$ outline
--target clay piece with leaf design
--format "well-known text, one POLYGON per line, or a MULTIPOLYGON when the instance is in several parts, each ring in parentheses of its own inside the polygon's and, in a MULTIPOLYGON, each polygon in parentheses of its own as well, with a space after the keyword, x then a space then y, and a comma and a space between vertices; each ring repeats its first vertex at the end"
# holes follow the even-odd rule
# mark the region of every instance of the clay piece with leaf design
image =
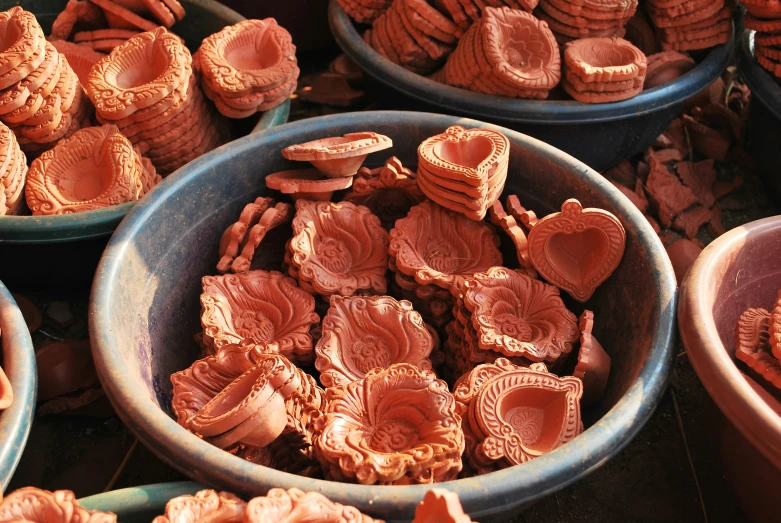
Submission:
POLYGON ((443 133, 424 140, 418 148, 418 173, 417 182, 424 194, 439 205, 460 213, 475 221, 481 221, 485 216, 488 209, 499 197, 504 187, 507 175, 509 156, 509 140, 501 133, 493 130, 476 128, 468 129, 458 126, 452 126, 443 133))
POLYGON ((196 523, 200 521, 210 521, 214 523, 225 523, 242 521, 248 504, 232 493, 224 492, 217 492, 213 490, 202 490, 193 495, 185 495, 172 498, 166 503, 164 515, 156 516, 151 523, 196 523))
POLYGON ((111 512, 91 511, 86 509, 79 504, 73 492, 66 490, 47 491, 32 487, 24 487, 7 494, 0 502, 0 521, 23 521, 31 523, 116 523, 118 517, 111 512))
POLYGON ((626 236, 623 226, 614 215, 605 210, 593 208, 583 208, 577 199, 570 199, 563 202, 560 213, 553 213, 539 220, 532 226, 528 236, 530 260, 540 275, 550 283, 569 293, 572 297, 581 302, 587 302, 597 287, 607 279, 619 265, 624 252, 626 236))
POLYGON ((334 137, 323 138, 308 142, 289 146, 282 150, 282 155, 288 160, 309 162, 327 177, 334 178, 342 178, 355 175, 369 154, 390 148, 394 144, 388 136, 372 132, 357 132, 334 137))
POLYGON ((428 491, 425 495, 423 500, 417 505, 414 518, 412 523, 473 523, 470 517, 464 512, 457 494, 446 489, 436 488, 428 491))
POLYGON ((226 27, 204 39, 197 54, 198 66, 202 72, 201 85, 207 97, 213 101, 220 113, 229 118, 246 118, 258 112, 269 110, 284 102, 296 89, 300 72, 291 35, 272 18, 244 20, 231 26, 226 27))
POLYGON ((323 467, 327 479, 365 484, 414 484, 440 482, 455 479, 462 466, 461 457, 464 450, 464 437, 461 427, 461 418, 455 412, 455 401, 444 381, 437 379, 435 374, 406 363, 398 363, 385 369, 379 368, 369 371, 364 378, 342 386, 332 387, 327 390, 327 405, 324 413, 315 424, 320 436, 315 440, 315 452, 323 467))
POLYGON ((773 355, 769 334, 771 318, 771 313, 762 308, 750 308, 741 315, 735 328, 735 354, 736 358, 746 364, 752 372, 753 377, 763 384, 768 391, 781 390, 781 361, 773 355))
POLYGON ((334 502, 317 492, 305 492, 295 488, 287 489, 273 488, 264 496, 253 498, 247 505, 243 521, 246 523, 291 522, 317 521, 323 523, 383 523, 382 520, 376 520, 362 513, 355 507, 334 502))
POLYGON ((327 387, 345 385, 362 378, 373 368, 386 368, 395 363, 408 363, 422 370, 432 370, 430 355, 434 347, 434 340, 424 324, 420 314, 413 310, 411 303, 404 300, 398 301, 389 296, 344 297, 331 295, 329 310, 322 323, 322 336, 315 347, 316 357, 315 366, 320 373, 320 381, 327 387))
POLYGON ((610 38, 585 38, 566 43, 564 57, 566 71, 562 85, 564 90, 576 100, 588 103, 616 102, 630 98, 642 92, 647 69, 647 58, 643 52, 628 41, 621 38, 614 37, 610 38))
POLYGON ((608 0, 597 2, 588 2, 568 0, 540 0, 539 8, 536 12, 537 17, 548 23, 560 44, 564 44, 573 40, 600 37, 615 37, 624 35, 626 25, 635 14, 638 4, 638 0, 608 0))
POLYGON ((581 402, 582 406, 588 406, 599 401, 604 394, 611 369, 611 359, 597 339, 593 336, 594 316, 593 311, 585 310, 579 320, 579 327, 581 332, 580 343, 576 365, 572 374, 583 382, 583 394, 581 402))
POLYGON ((28 171, 26 156, 21 150, 14 134, 8 127, 0 123, 0 216, 21 214, 26 211, 24 193, 28 171))
POLYGON ((339 295, 348 296, 358 293, 385 294, 387 287, 385 275, 388 265, 388 232, 383 229, 378 218, 367 207, 357 206, 349 202, 332 203, 297 200, 296 205, 296 214, 293 220, 293 237, 288 245, 291 263, 300 282, 306 282, 321 296, 339 295))
POLYGON ((201 298, 201 320, 205 343, 216 353, 224 347, 234 344, 249 348, 258 346, 264 353, 284 355, 296 363, 312 362, 314 358, 310 329, 321 320, 314 310, 314 298, 297 286, 295 281, 279 272, 258 270, 242 274, 228 274, 220 276, 203 276, 203 291, 201 298))

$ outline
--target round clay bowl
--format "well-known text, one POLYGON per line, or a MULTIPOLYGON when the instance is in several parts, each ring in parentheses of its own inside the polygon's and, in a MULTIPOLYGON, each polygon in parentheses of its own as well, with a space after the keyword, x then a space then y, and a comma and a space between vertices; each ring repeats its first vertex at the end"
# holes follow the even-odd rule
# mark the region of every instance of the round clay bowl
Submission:
POLYGON ((701 91, 718 78, 729 64, 733 46, 733 38, 726 44, 713 48, 693 70, 668 84, 642 92, 637 96, 621 102, 601 104, 586 104, 574 101, 528 100, 485 95, 442 84, 409 71, 383 57, 365 43, 352 21, 335 0, 331 0, 328 13, 331 29, 339 45, 374 82, 375 99, 384 104, 383 109, 412 109, 467 116, 509 127, 544 141, 579 159, 597 171, 602 171, 642 151, 656 139, 679 114, 684 101, 701 91))
POLYGON ((721 445, 726 474, 739 497, 743 508, 755 522, 776 521, 781 502, 777 496, 764 496, 762 490, 781 481, 781 403, 744 375, 732 359, 735 348, 734 329, 740 314, 750 307, 772 307, 781 284, 781 269, 777 261, 781 255, 781 217, 773 217, 750 223, 732 230, 718 238, 702 252, 691 268, 682 285, 679 313, 679 329, 690 360, 703 385, 727 419, 729 425, 722 435, 726 444, 721 445))
MULTIPOLYGON (((0 239, 5 243, 56 243, 109 236, 135 202, 130 202, 110 208, 68 215, 39 217, 25 216, 0 216, 0 239)), ((243 16, 213 0, 180 0, 187 12, 187 16, 173 27, 173 32, 183 37, 192 52, 196 50, 203 38, 227 26, 245 20, 243 16)), ((24 8, 34 13, 42 26, 45 34, 49 34, 51 25, 55 17, 66 6, 67 0, 35 0, 24 3, 24 8)), ((261 115, 251 133, 278 125, 287 121, 290 106, 289 101, 261 115)), ((0 0, 0 10, 6 10, 19 3, 12 0, 0 0)), ((0 257, 5 256, 5 252, 0 248, 0 257)))
POLYGON ((35 408, 37 385, 37 371, 33 343, 21 312, 7 288, 0 281, 0 345, 2 345, 2 366, 11 384, 14 397, 10 407, 0 412, 0 489, 5 490, 21 458, 31 427, 35 408))
MULTIPOLYGON (((197 481, 242 495, 260 494, 273 487, 318 491, 337 502, 353 505, 366 514, 392 521, 410 521, 429 486, 365 486, 310 479, 273 470, 240 459, 206 443, 177 424, 172 417, 170 374, 188 367, 198 356, 200 348, 188 341, 200 328, 201 276, 213 273, 222 233, 247 203, 265 192, 264 175, 293 167, 279 152, 288 145, 363 130, 387 134, 395 145, 386 153, 413 169, 419 143, 453 125, 491 128, 504 133, 510 141, 509 169, 515 174, 507 180, 505 195, 516 191, 523 202, 540 216, 558 210, 565 198, 576 197, 586 206, 604 208, 617 216, 626 229, 627 246, 622 264, 598 290, 588 304, 597 318, 612 318, 599 323, 595 335, 613 359, 614 371, 602 401, 583 412, 587 430, 574 441, 515 469, 508 469, 483 476, 447 483, 443 486, 458 493, 466 511, 477 521, 513 512, 589 473, 623 448, 649 419, 665 388, 672 362, 676 285, 673 269, 657 236, 631 202, 593 170, 552 147, 514 131, 471 120, 427 113, 367 111, 313 118, 245 137, 198 159, 165 180, 128 214, 110 241, 95 278, 90 308, 92 349, 101 382, 120 417, 155 454, 197 481), (189 201, 189 206, 174 205, 179 201, 189 201)), ((373 160, 381 166, 385 156, 373 160)))
POLYGON ((777 145, 781 139, 781 87, 771 75, 757 63, 754 57, 754 31, 745 30, 741 36, 738 48, 738 66, 742 76, 752 92, 747 129, 749 137, 748 141, 751 155, 757 163, 761 175, 766 184, 774 190, 777 200, 781 195, 781 179, 778 166, 781 162, 781 153, 778 149, 777 145))
POLYGON ((192 495, 206 487, 194 482, 177 482, 153 484, 116 490, 79 499, 79 504, 89 510, 96 510, 106 512, 114 512, 123 523, 148 523, 158 516, 164 514, 166 504, 170 499, 184 495, 192 495))

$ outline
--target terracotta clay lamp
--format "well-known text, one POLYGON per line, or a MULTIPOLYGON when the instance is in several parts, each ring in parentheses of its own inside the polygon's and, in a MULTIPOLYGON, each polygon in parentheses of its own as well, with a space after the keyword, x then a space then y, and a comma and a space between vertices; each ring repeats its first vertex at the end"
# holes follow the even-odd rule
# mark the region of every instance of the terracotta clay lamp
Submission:
POLYGON ((24 521, 32 523, 75 523, 79 522, 104 523, 116 523, 118 517, 110 512, 90 511, 80 506, 73 492, 65 490, 59 490, 51 492, 33 487, 24 487, 7 494, 0 503, 0 519, 4 521, 24 521))
POLYGON ((777 19, 781 18, 781 3, 777 0, 746 0, 741 3, 751 15, 757 18, 766 19, 777 19))
POLYGON ((164 515, 153 518, 152 523, 193 523, 206 520, 216 523, 242 522, 248 504, 231 493, 225 492, 218 493, 213 490, 202 490, 193 495, 183 495, 171 499, 166 503, 164 515))
POLYGON ((25 190, 27 202, 34 215, 66 214, 103 208, 138 199, 143 195, 145 187, 154 184, 148 179, 154 176, 154 171, 145 173, 143 161, 131 144, 113 124, 82 129, 69 138, 62 140, 52 149, 44 153, 31 164, 28 174, 28 182, 25 190))
POLYGON ((421 370, 411 364, 399 363, 384 369, 373 369, 363 378, 347 385, 329 388, 327 408, 315 425, 320 434, 315 443, 316 454, 329 478, 342 481, 354 481, 363 484, 395 484, 428 483, 454 479, 462 467, 461 458, 464 448, 463 434, 460 427, 460 418, 455 412, 455 402, 444 381, 437 379, 433 372, 421 370))
POLYGON ((613 102, 628 99, 642 92, 647 69, 647 59, 643 52, 625 39, 615 38, 586 38, 567 43, 564 53, 564 59, 566 66, 566 74, 562 84, 565 91, 578 101, 589 103, 613 102))
POLYGON ((372 214, 367 208, 347 202, 335 203, 298 200, 296 204, 296 215, 293 221, 293 237, 289 245, 292 266, 297 270, 299 281, 308 283, 318 293, 324 296, 336 295, 349 296, 361 292, 384 294, 388 285, 385 276, 388 263, 388 233, 382 227, 378 217, 372 214))
POLYGON ((781 291, 779 291, 778 297, 774 306, 770 312, 769 329, 768 327, 769 342, 772 353, 776 358, 781 360, 781 291))
MULTIPOLYGON (((711 2, 682 2, 678 4, 672 4, 663 0, 649 0, 647 4, 648 13, 653 23, 657 29, 663 50, 675 50, 680 51, 704 49, 727 42, 732 32, 731 16, 732 10, 723 0, 718 0, 711 2)), ((751 22, 746 22, 747 27, 751 22)))
POLYGON ((611 358, 592 334, 594 319, 594 312, 586 310, 581 316, 579 322, 579 327, 581 331, 580 346, 576 365, 572 375, 582 380, 583 386, 583 395, 581 403, 584 407, 600 401, 604 393, 610 373, 611 363, 611 358))
POLYGON ((686 73, 695 67, 696 63, 692 58, 685 54, 675 51, 664 51, 647 57, 647 70, 644 85, 644 89, 649 89, 672 81, 686 73))
POLYGON ((329 201, 335 191, 347 189, 353 185, 353 176, 325 178, 322 172, 314 168, 308 169, 289 170, 270 174, 265 179, 266 186, 271 189, 277 190, 285 194, 289 194, 294 201, 301 199, 315 201, 329 201))
POLYGON ((537 274, 528 256, 528 240, 525 233, 513 216, 508 215, 498 199, 491 207, 489 215, 491 223, 496 226, 502 228, 511 240, 515 248, 518 261, 525 272, 532 278, 536 278, 537 274))
POLYGON ((251 271, 245 274, 227 274, 223 276, 204 276, 201 300, 201 323, 204 328, 204 342, 218 353, 223 347, 235 344, 248 348, 257 347, 264 353, 281 354, 296 362, 311 362, 314 358, 310 328, 321 320, 314 310, 314 298, 308 293, 298 288, 294 280, 274 271, 251 271))
POLYGON ((600 2, 589 2, 566 0, 540 0, 540 8, 536 12, 537 17, 547 22, 555 34, 558 41, 563 43, 578 39, 600 37, 623 36, 625 31, 624 27, 634 15, 638 4, 637 0, 611 0, 600 2))
POLYGON ((767 390, 771 392, 781 390, 781 362, 774 355, 772 351, 769 334, 771 315, 767 310, 760 308, 750 308, 742 314, 736 326, 735 333, 736 344, 735 354, 736 358, 746 364, 750 369, 754 378, 764 385, 767 390))
POLYGON ((78 24, 91 27, 93 26, 97 27, 106 23, 103 11, 95 4, 87 0, 68 0, 63 11, 60 12, 52 23, 52 29, 49 38, 50 41, 66 41, 70 36, 74 27, 78 24))
POLYGON ((14 215, 22 213, 25 207, 24 189, 28 171, 26 157, 20 148, 13 132, 6 125, 0 124, 0 215, 14 215))
POLYGON ((78 77, 82 88, 86 89, 89 72, 94 65, 105 56, 98 52, 64 40, 54 40, 50 43, 56 48, 59 53, 67 58, 68 62, 78 77))
POLYGON ((464 512, 457 494, 445 489, 431 489, 426 494, 423 500, 417 505, 414 518, 412 523, 473 523, 470 517, 464 512))
POLYGON ((434 341, 420 315, 412 309, 412 304, 406 301, 400 302, 389 296, 347 297, 331 296, 329 310, 322 323, 322 336, 315 348, 316 356, 315 366, 320 373, 320 381, 327 387, 346 385, 365 376, 373 368, 386 368, 395 363, 408 363, 422 370, 431 370, 432 366, 429 356, 434 346, 434 341))
POLYGON ((274 521, 316 521, 326 523, 338 523, 348 521, 352 523, 384 523, 380 520, 376 520, 360 512, 357 508, 333 502, 318 492, 304 492, 295 488, 286 490, 279 488, 272 488, 266 496, 253 498, 247 505, 243 521, 250 523, 262 523, 274 521))
POLYGON ((292 204, 282 203, 277 203, 275 206, 264 211, 257 223, 253 225, 247 234, 241 253, 233 261, 231 265, 232 272, 237 273, 245 273, 249 271, 256 251, 267 234, 272 230, 282 225, 290 222, 293 218, 294 210, 292 204))
POLYGON ((298 161, 308 161, 327 177, 336 178, 351 176, 357 173, 368 154, 390 148, 393 144, 391 139, 386 136, 372 132, 348 133, 342 137, 333 137, 320 139, 305 143, 290 146, 283 149, 282 154, 286 159, 298 161))
POLYGON ((12 405, 14 396, 12 388, 7 376, 2 368, 0 368, 0 411, 6 409, 12 405))
POLYGON ((360 23, 371 23, 385 11, 393 2, 393 0, 338 0, 341 7, 354 19, 360 23))

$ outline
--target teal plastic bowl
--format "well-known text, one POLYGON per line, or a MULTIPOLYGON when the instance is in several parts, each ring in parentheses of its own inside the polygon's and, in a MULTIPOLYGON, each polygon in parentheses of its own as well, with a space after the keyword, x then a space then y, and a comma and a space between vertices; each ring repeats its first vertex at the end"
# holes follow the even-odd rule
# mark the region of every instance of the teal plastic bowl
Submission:
POLYGON ((149 523, 155 517, 164 513, 166 504, 169 500, 178 496, 192 494, 207 487, 194 482, 174 482, 170 483, 162 483, 122 489, 78 499, 81 505, 90 510, 97 510, 107 512, 112 512, 118 516, 118 521, 122 523, 149 523))

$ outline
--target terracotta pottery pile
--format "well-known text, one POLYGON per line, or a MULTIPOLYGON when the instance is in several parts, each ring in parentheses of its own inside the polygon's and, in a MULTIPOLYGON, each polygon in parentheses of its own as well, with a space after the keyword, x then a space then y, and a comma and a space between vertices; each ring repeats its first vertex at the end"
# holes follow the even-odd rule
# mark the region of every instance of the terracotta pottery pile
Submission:
POLYGON ((25 208, 24 190, 28 171, 26 158, 19 146, 13 132, 4 125, 0 123, 0 216, 21 214, 25 208))
MULTIPOLYGON (((0 367, 0 411, 7 409, 13 402, 13 390, 9 381, 2 367, 0 367)), ((0 342, 2 334, 0 330, 0 342)), ((2 210, 2 205, 0 205, 0 210, 2 210)), ((1 189, 0 193, 2 193, 1 189)), ((0 200, 2 200, 1 196, 0 200)))
POLYGON ((371 23, 383 13, 387 9, 391 6, 394 0, 338 0, 340 5, 352 18, 361 23, 371 23))
POLYGON ((63 40, 52 40, 51 43, 58 51, 63 56, 67 59, 71 67, 78 77, 82 88, 86 90, 88 80, 90 71, 95 64, 102 59, 105 55, 91 49, 63 40))
POLYGON ((59 490, 51 492, 33 487, 24 487, 7 494, 0 503, 0 521, 27 521, 31 523, 42 523, 74 521, 89 521, 95 523, 116 523, 117 517, 114 513, 87 510, 80 505, 72 491, 64 490, 59 490))
POLYGON ((748 12, 745 16, 744 23, 747 29, 756 31, 754 41, 755 58, 760 65, 776 78, 781 78, 781 37, 779 33, 781 29, 781 4, 774 2, 762 2, 758 0, 743 0, 743 4, 748 12))
POLYGON ((748 367, 748 374, 775 396, 781 395, 781 292, 779 298, 770 312, 763 308, 750 308, 741 315, 735 329, 735 356, 748 367))
POLYGON ((713 0, 706 2, 690 2, 662 0, 647 0, 647 10, 653 24, 657 29, 659 39, 663 49, 680 51, 706 49, 727 42, 732 34, 732 7, 724 0, 713 0))
POLYGON ((567 43, 564 52, 566 72, 562 85, 563 89, 575 99, 582 102, 593 103, 613 102, 628 99, 640 93, 643 89, 647 68, 647 59, 643 52, 626 40, 614 38, 586 38, 567 43))
POLYGON ((90 127, 79 130, 72 136, 58 142, 56 146, 33 161, 28 172, 25 193, 28 206, 34 215, 67 214, 103 208, 139 199, 161 180, 150 160, 141 157, 140 153, 114 124, 100 127, 90 127))
POLYGON ((637 11, 638 0, 613 0, 598 2, 589 2, 581 0, 540 0, 539 8, 535 11, 535 15, 541 20, 547 22, 560 44, 581 38, 616 37, 623 37, 625 33, 624 27, 637 11))
POLYGON ((221 144, 220 131, 210 109, 197 85, 197 81, 192 69, 192 57, 180 38, 161 26, 154 30, 139 34, 116 48, 91 69, 86 90, 95 105, 98 121, 117 125, 124 135, 149 158, 161 174, 167 174, 221 144))
POLYGON ((220 113, 229 118, 244 118, 273 108, 286 101, 295 90, 300 72, 295 54, 295 46, 289 33, 272 18, 261 20, 245 20, 211 35, 205 39, 193 59, 201 73, 201 86, 207 97, 214 102, 220 113))
POLYGON ((64 56, 60 55, 56 48, 45 40, 42 29, 33 14, 18 7, 0 13, 0 32, 5 40, 0 58, 3 63, 0 72, 0 120, 13 130, 23 151, 34 155, 52 147, 57 140, 69 136, 89 121, 89 102, 84 96, 77 77, 64 56))

